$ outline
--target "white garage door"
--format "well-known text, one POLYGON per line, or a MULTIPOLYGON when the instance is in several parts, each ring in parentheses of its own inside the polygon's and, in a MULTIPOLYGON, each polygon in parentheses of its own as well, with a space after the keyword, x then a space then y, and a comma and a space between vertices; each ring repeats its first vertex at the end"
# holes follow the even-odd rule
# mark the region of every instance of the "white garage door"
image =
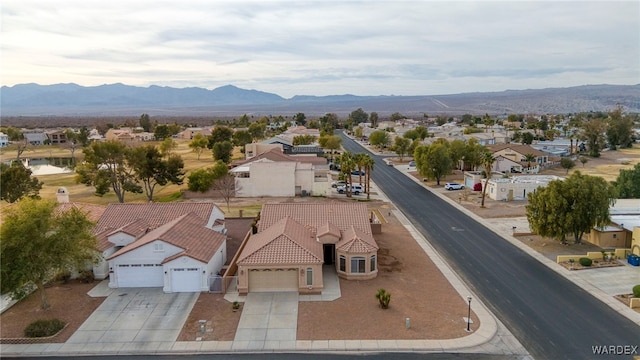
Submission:
POLYGON ((119 264, 116 269, 117 273, 116 274, 118 281, 118 287, 164 287, 163 268, 161 264, 119 264))
POLYGON ((173 268, 171 271, 171 282, 172 292, 197 292, 201 291, 200 287, 201 279, 201 272, 200 268, 173 268))
POLYGON ((262 270, 254 269, 249 272, 249 292, 271 292, 294 291, 298 291, 298 274, 296 269, 282 269, 262 270))

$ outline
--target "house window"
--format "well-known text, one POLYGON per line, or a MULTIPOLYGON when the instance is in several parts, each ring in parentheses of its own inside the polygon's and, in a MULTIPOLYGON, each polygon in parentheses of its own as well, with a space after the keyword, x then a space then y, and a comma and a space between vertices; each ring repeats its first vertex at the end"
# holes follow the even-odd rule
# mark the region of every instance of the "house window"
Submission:
POLYGON ((616 239, 617 238, 617 234, 614 233, 613 235, 613 239, 616 239))
POLYGON ((372 255, 370 259, 370 271, 372 271, 372 272, 376 270, 376 255, 372 255))
POLYGON ((346 272, 346 259, 345 257, 341 255, 339 258, 339 270, 343 272, 346 272))
POLYGON ((162 252, 164 251, 163 244, 164 243, 160 243, 158 242, 154 244, 154 252, 162 252))
POLYGON ((307 268, 306 271, 306 285, 309 286, 313 285, 313 269, 311 268, 307 268))
POLYGON ((363 257, 355 257, 351 258, 351 273, 364 273, 366 272, 365 265, 365 258, 363 257))

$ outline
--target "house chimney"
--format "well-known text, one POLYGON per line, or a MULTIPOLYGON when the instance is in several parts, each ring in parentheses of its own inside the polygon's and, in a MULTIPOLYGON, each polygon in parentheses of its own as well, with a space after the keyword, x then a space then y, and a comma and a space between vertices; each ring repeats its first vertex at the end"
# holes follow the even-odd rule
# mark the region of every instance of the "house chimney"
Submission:
POLYGON ((60 187, 57 191, 57 202, 60 203, 68 203, 69 201, 69 195, 68 190, 64 187, 60 187))

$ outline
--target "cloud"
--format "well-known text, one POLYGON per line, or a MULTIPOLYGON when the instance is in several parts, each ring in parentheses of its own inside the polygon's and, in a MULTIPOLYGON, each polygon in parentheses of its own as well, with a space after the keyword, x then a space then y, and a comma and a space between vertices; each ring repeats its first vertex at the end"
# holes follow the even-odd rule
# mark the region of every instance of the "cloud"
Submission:
POLYGON ((101 4, 79 0, 8 0, 3 3, 2 22, 3 85, 33 82, 42 83, 74 82, 85 85, 121 82, 133 85, 203 86, 209 88, 230 84, 255 88, 289 97, 302 90, 308 94, 323 95, 348 92, 360 95, 396 94, 401 95, 447 93, 558 86, 570 86, 593 83, 631 84, 640 83, 640 2, 462 1, 223 1, 185 0, 180 2, 140 0, 133 1, 113 0, 101 4))

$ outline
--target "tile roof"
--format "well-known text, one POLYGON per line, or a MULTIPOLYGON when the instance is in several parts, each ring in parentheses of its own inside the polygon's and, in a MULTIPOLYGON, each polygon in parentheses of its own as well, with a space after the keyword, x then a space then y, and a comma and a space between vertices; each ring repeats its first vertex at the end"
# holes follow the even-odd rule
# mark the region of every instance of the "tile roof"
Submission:
POLYGON ((297 222, 312 227, 314 233, 324 224, 328 222, 343 231, 353 227, 364 233, 371 234, 367 205, 363 203, 324 202, 326 203, 272 203, 263 205, 258 226, 258 233, 279 221, 284 217, 289 216, 297 222))
POLYGON ((232 166, 239 166, 247 164, 258 160, 265 159, 273 161, 287 161, 304 163, 308 163, 316 165, 322 165, 327 163, 326 158, 315 156, 293 156, 285 154, 279 149, 274 148, 264 152, 260 154, 249 159, 233 162, 232 166))
POLYGON ((206 227, 207 221, 194 213, 188 213, 177 218, 151 231, 132 243, 119 250, 107 259, 111 259, 150 243, 159 240, 166 242, 183 249, 183 251, 165 259, 163 263, 179 257, 185 255, 202 262, 208 262, 226 240, 226 236, 206 227))
POLYGON ((535 156, 547 156, 544 152, 538 150, 528 145, 512 144, 494 144, 485 146, 493 153, 506 149, 510 149, 522 155, 531 154, 535 156))
POLYGON ((263 231, 252 236, 249 240, 238 259, 238 264, 298 264, 323 263, 323 249, 322 245, 316 241, 313 231, 299 223, 290 217, 286 216, 263 231))
POLYGON ((320 237, 324 235, 331 235, 337 238, 339 238, 341 234, 340 235, 340 230, 337 226, 327 221, 316 228, 316 237, 320 237))
POLYGON ((368 253, 379 250, 379 248, 375 240, 371 234, 367 234, 362 232, 358 230, 353 227, 344 231, 343 231, 341 240, 336 244, 336 248, 343 251, 350 253, 368 253))
POLYGON ((69 202, 65 203, 61 203, 57 206, 56 211, 63 211, 61 212, 67 211, 72 208, 78 209, 85 213, 88 219, 94 222, 97 222, 106 210, 106 207, 104 206, 92 204, 75 202, 69 202))
POLYGON ((150 225, 146 220, 142 219, 137 219, 121 227, 110 232, 108 236, 117 233, 121 232, 132 236, 136 238, 146 233, 150 229, 150 225))
POLYGON ((110 204, 106 209, 100 218, 96 227, 93 233, 99 233, 108 228, 116 229, 126 225, 138 219, 144 219, 148 223, 150 228, 154 229, 175 219, 178 217, 191 212, 208 221, 212 213, 217 206, 213 203, 201 202, 203 203, 185 203, 156 203, 134 204, 110 204))

